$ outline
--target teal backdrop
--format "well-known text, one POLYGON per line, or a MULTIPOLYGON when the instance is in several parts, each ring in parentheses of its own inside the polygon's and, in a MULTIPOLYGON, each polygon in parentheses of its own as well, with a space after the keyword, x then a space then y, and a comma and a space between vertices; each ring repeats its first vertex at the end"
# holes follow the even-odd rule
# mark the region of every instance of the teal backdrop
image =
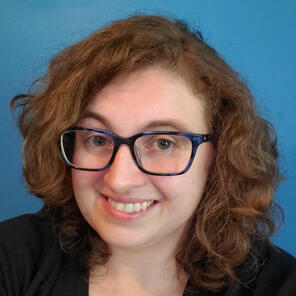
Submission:
POLYGON ((192 26, 201 30, 206 40, 239 72, 245 77, 256 98, 256 103, 262 115, 274 125, 278 133, 281 168, 287 179, 278 188, 275 197, 285 211, 285 223, 280 232, 273 239, 276 244, 293 254, 296 255, 296 189, 296 93, 295 89, 296 79, 296 17, 296 1, 292 0, 182 0, 60 0, 41 1, 37 0, 6 0, 0 2, 0 32, 1 36, 0 59, 0 80, 1 86, 0 109, 0 183, 1 187, 0 208, 0 220, 29 212, 36 212, 41 206, 41 201, 30 195, 22 185, 21 146, 22 139, 17 130, 16 125, 9 111, 9 101, 15 94, 27 92, 30 83, 46 71, 48 60, 61 49, 83 38, 102 25, 116 19, 126 17, 136 13, 158 14, 177 17, 185 20, 192 26))

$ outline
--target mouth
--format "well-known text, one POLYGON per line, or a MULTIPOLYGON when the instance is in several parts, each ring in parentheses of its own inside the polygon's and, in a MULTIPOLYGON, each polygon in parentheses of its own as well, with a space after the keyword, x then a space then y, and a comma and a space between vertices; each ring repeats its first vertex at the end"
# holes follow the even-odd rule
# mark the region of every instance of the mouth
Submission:
POLYGON ((146 210, 154 204, 158 202, 159 201, 148 201, 132 203, 124 203, 115 201, 111 199, 106 196, 104 196, 107 200, 110 205, 115 209, 122 212, 129 213, 135 213, 146 210))

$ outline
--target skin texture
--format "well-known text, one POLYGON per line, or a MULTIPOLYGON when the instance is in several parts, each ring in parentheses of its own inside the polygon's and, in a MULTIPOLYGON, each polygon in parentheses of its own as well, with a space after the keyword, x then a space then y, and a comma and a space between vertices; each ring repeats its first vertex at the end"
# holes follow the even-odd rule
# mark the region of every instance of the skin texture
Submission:
MULTIPOLYGON (((213 154, 213 148, 211 143, 204 143, 199 146, 192 166, 188 172, 179 176, 154 176, 146 174, 139 170, 132 157, 128 146, 122 144, 111 167, 103 172, 90 172, 72 169, 72 177, 74 194, 79 207, 85 219, 107 243, 112 251, 112 255, 107 264, 110 276, 114 278, 121 278, 122 285, 124 285, 122 274, 128 279, 131 287, 134 278, 135 286, 142 287, 141 278, 149 278, 160 291, 157 278, 161 274, 167 273, 167 279, 162 279, 162 283, 170 282, 177 277, 175 255, 190 224, 192 216, 200 201, 202 196, 213 154), (117 217, 113 217, 106 209, 107 202, 104 196, 122 202, 129 202, 158 201, 155 205, 143 214, 123 220, 117 217), (147 266, 143 275, 143 263, 147 266)), ((111 131, 123 137, 128 137, 143 131, 186 131, 204 134, 211 133, 207 124, 204 99, 195 95, 182 79, 160 68, 151 67, 128 74, 121 75, 112 80, 107 86, 95 94, 86 109, 85 115, 77 125, 90 128, 99 128, 111 131)), ((184 289, 184 276, 181 290, 184 289)), ((116 295, 116 291, 112 291, 112 295, 116 295)), ((116 283, 120 286, 120 281, 116 283)))

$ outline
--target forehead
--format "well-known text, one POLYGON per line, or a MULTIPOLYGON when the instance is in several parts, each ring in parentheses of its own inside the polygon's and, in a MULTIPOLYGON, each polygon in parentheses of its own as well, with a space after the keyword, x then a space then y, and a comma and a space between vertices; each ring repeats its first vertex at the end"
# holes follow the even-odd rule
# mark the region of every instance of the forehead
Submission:
POLYGON ((182 78, 161 68, 151 67, 126 74, 122 74, 116 77, 108 84, 94 95, 87 107, 85 112, 84 121, 89 119, 94 120, 95 116, 88 116, 88 114, 97 114, 97 121, 105 121, 104 124, 111 125, 105 127, 121 133, 130 131, 132 132, 144 129, 153 122, 176 122, 184 125, 179 129, 186 129, 192 132, 198 132, 203 133, 208 131, 205 108, 205 99, 200 95, 195 95, 182 78))

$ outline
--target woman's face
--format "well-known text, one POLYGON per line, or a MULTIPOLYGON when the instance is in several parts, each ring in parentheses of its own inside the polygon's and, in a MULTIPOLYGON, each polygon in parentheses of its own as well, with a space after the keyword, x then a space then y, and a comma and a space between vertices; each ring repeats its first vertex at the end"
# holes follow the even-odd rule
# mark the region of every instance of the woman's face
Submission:
MULTIPOLYGON (((98 172, 83 171, 72 169, 72 179, 75 198, 82 214, 87 221, 112 249, 116 247, 127 248, 166 247, 170 245, 174 248, 181 242, 193 215, 201 199, 205 186, 213 152, 212 144, 207 142, 199 146, 193 163, 189 171, 182 175, 176 176, 158 176, 145 174, 136 166, 128 146, 121 145, 110 168, 104 171, 98 172), (127 208, 134 209, 134 204, 126 207, 127 203, 132 204, 140 203, 141 211, 128 213, 119 208, 127 208), (143 209, 153 202, 153 204, 143 209)), ((155 131, 185 131, 202 134, 210 133, 205 112, 204 101, 193 93, 183 80, 172 74, 159 68, 151 67, 128 75, 124 74, 117 77, 95 95, 88 105, 84 116, 77 125, 83 127, 104 129, 123 137, 129 137, 140 132, 155 131)))

